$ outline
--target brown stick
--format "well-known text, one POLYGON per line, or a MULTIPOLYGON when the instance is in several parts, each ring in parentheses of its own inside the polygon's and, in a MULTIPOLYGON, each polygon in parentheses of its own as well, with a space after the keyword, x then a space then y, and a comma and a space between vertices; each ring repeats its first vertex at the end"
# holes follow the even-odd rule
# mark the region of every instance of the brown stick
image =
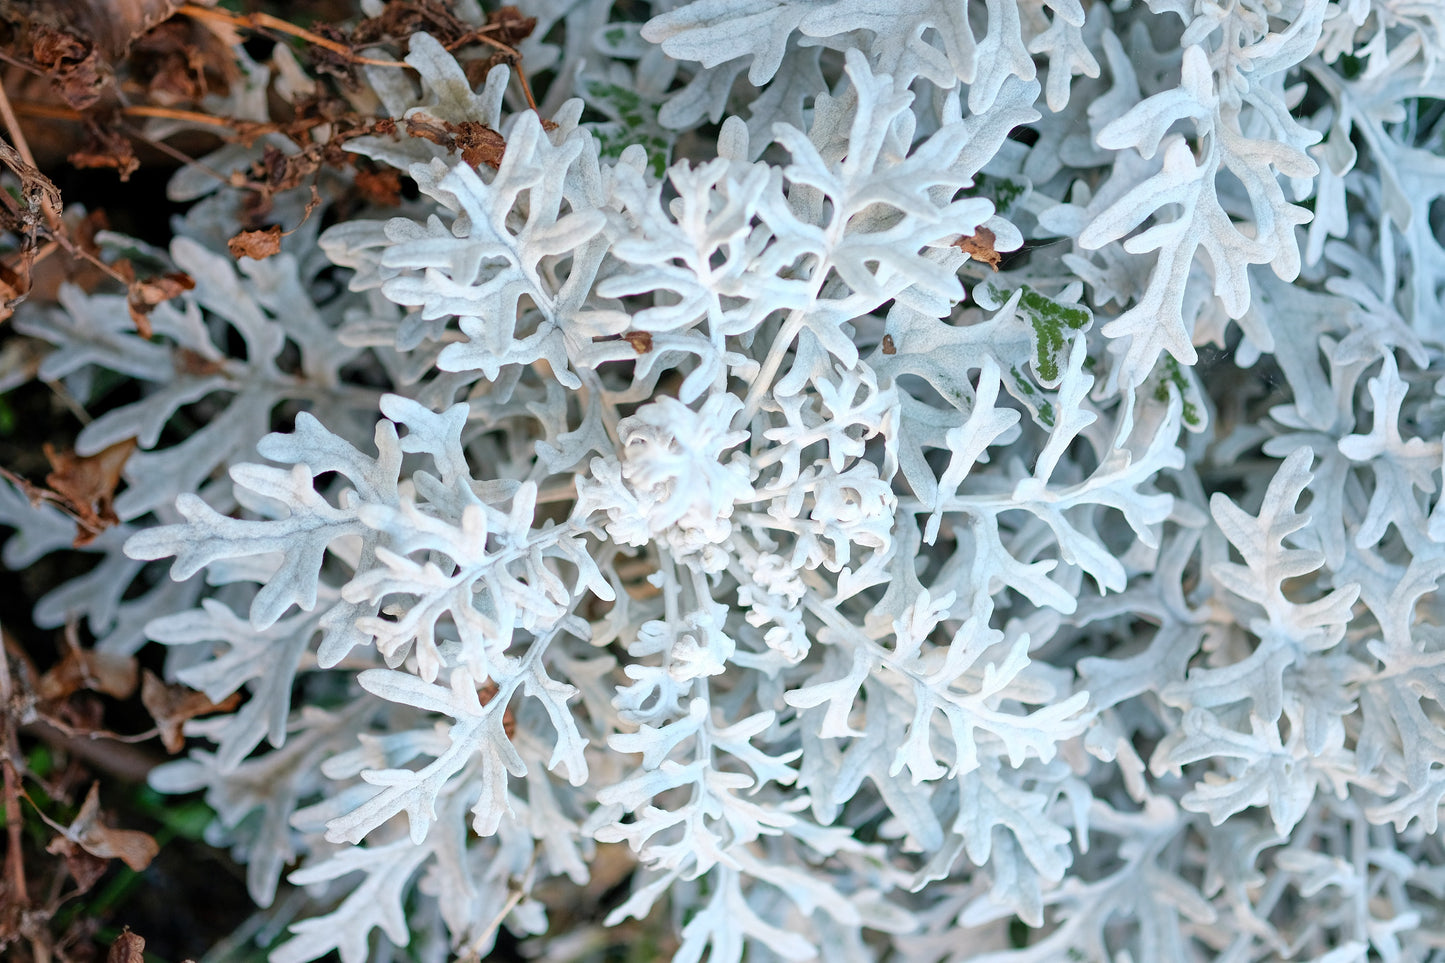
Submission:
MULTIPOLYGON (((0 84, 0 115, 3 119, 15 150, 26 165, 33 170, 39 172, 32 152, 2 84, 0 84)), ((63 225, 60 218, 60 213, 51 202, 49 196, 43 196, 41 202, 46 221, 52 232, 63 231, 63 225)))
POLYGON ((0 652, 0 754, 0 766, 3 770, 5 815, 7 834, 6 873, 14 900, 22 907, 30 906, 22 853, 22 812, 19 799, 20 788, 13 760, 19 752, 13 724, 14 691, 11 677, 8 652, 0 652))
POLYGON ((354 63, 390 67, 403 68, 408 65, 400 61, 372 58, 357 53, 345 45, 302 28, 266 13, 256 13, 248 15, 234 14, 219 8, 209 8, 188 3, 182 5, 177 12, 194 19, 225 23, 232 26, 255 30, 270 29, 296 37, 316 46, 326 49, 354 63))

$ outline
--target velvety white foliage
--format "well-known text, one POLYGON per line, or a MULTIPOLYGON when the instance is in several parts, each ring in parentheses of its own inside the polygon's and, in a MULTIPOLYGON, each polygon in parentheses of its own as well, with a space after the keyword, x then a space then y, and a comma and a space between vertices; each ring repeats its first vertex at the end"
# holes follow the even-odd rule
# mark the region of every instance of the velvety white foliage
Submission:
MULTIPOLYGON (((284 871, 300 895, 268 912, 291 933, 270 958, 298 963, 337 950, 346 963, 433 946, 478 958, 504 926, 549 960, 605 960, 613 941, 645 934, 678 960, 1427 960, 1445 942, 1440 815, 1445 799, 1445 497, 1445 451, 1442 18, 1416 6, 1358 1, 1080 4, 1065 0, 704 0, 620 5, 546 0, 524 49, 548 122, 509 99, 503 66, 476 91, 440 43, 418 34, 406 57, 417 76, 370 67, 366 81, 389 116, 485 122, 507 139, 500 166, 473 168, 425 139, 362 138, 350 148, 409 175, 422 194, 395 217, 338 222, 316 242, 349 288, 323 295, 315 247, 235 268, 206 246, 219 203, 197 208, 169 256, 199 284, 155 315, 157 339, 138 338, 108 296, 65 291, 60 309, 16 324, 54 347, 41 370, 89 402, 98 367, 137 382, 141 401, 106 412, 80 434, 82 451, 137 436, 119 505, 124 523, 89 546, 102 563, 40 604, 45 625, 83 614, 104 646, 167 645, 172 676, 217 698, 245 691, 240 710, 186 728, 213 745, 156 772, 159 789, 204 792, 218 816, 210 837, 246 858, 257 904, 272 906, 284 871), (598 877, 619 899, 559 928, 598 877), (173 446, 164 430, 200 403, 204 422, 173 446), (142 576, 142 561, 169 559, 175 583, 142 576)), ((22 565, 69 542, 64 520, 0 487, 6 565, 22 565)))

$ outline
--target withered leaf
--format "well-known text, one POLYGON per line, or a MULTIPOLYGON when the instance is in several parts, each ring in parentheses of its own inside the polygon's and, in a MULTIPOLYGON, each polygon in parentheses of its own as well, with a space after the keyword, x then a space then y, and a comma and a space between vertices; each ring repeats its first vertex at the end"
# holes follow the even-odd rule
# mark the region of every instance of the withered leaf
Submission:
POLYGON ((492 38, 511 47, 515 47, 535 30, 538 18, 525 16, 516 6, 506 5, 487 15, 487 25, 497 31, 491 34, 492 38))
POLYGON ((643 354, 652 350, 653 344, 653 336, 649 331, 627 331, 621 337, 631 345, 636 353, 643 354))
POLYGON ((69 31, 38 23, 31 31, 31 53, 33 61, 45 73, 52 84, 69 105, 78 111, 95 105, 109 79, 109 70, 94 43, 69 31))
POLYGON ((401 181, 399 172, 390 169, 375 171, 362 169, 357 171, 354 178, 354 183, 361 196, 371 203, 381 206, 393 207, 399 205, 401 198, 401 181))
POLYGON ((425 114, 412 114, 406 120, 406 132, 409 136, 421 138, 448 149, 448 151, 460 150, 465 161, 474 168, 483 164, 495 168, 499 166, 505 150, 505 141, 499 133, 486 125, 476 121, 466 121, 459 123, 445 122, 425 114))
POLYGON ((51 845, 61 850, 68 871, 78 887, 78 892, 82 894, 89 891, 104 874, 109 866, 109 860, 100 858, 86 851, 77 845, 61 837, 57 837, 51 845))
POLYGON ((18 303, 26 292, 27 283, 20 275, 0 262, 0 321, 5 320, 13 314, 12 302, 18 303))
POLYGON ((74 821, 67 827, 61 827, 42 815, 43 819, 63 835, 54 838, 46 850, 52 853, 63 855, 70 845, 78 846, 92 855, 104 859, 119 858, 130 868, 138 872, 146 868, 159 851, 159 845, 150 835, 140 831, 115 829, 100 823, 99 796, 99 782, 94 782, 74 821))
POLYGON ((230 48, 220 44, 216 34, 194 20, 179 17, 165 21, 136 39, 128 56, 132 80, 143 86, 150 101, 162 105, 174 105, 199 101, 208 92, 226 93, 234 76, 239 72, 228 52, 230 48))
POLYGON ((174 272, 161 276, 144 279, 132 285, 129 293, 128 304, 131 314, 141 335, 147 338, 151 337, 151 330, 148 319, 149 312, 157 305, 173 298, 195 287, 195 282, 190 276, 182 272, 174 272))
POLYGON ((990 266, 995 272, 999 270, 1002 260, 1002 255, 995 250, 996 234, 986 227, 979 227, 973 235, 960 238, 953 243, 974 259, 990 266))
POLYGON ((135 690, 138 679, 138 665, 135 657, 83 649, 76 645, 67 646, 61 661, 44 673, 36 684, 36 692, 44 700, 63 700, 82 688, 122 699, 129 697, 135 690))
POLYGON ((115 488, 119 482, 124 464, 136 446, 135 439, 125 439, 94 455, 81 457, 71 452, 60 452, 48 443, 42 448, 53 469, 46 478, 50 496, 77 521, 77 532, 74 547, 82 547, 92 541, 100 532, 118 523, 113 506, 115 488))
POLYGON ((365 19, 358 24, 352 38, 353 43, 366 44, 389 38, 408 38, 419 30, 429 33, 450 50, 475 31, 471 26, 454 15, 447 4, 433 0, 390 0, 378 16, 365 19))
POLYGON ((418 137, 447 148, 451 150, 455 150, 455 142, 448 125, 438 119, 425 114, 417 113, 406 117, 406 133, 412 137, 418 137))
POLYGON ((163 745, 172 754, 180 752, 184 748, 185 740, 182 729, 185 721, 198 716, 232 710, 240 703, 240 693, 234 693, 219 703, 214 703, 203 693, 178 684, 169 685, 147 669, 143 675, 141 694, 142 702, 157 724, 163 745))
POLYGON ((455 134, 455 147, 460 150, 464 161, 475 169, 484 164, 495 169, 499 167, 505 151, 505 141, 501 134, 484 124, 474 121, 464 121, 457 124, 447 123, 447 130, 455 134))
POLYGON ((140 166, 140 162, 129 139, 112 126, 103 126, 92 121, 85 123, 87 139, 81 148, 71 153, 67 158, 74 167, 84 169, 111 168, 117 171, 120 181, 126 182, 140 166))
POLYGON ((107 957, 106 963, 144 963, 144 948, 146 944, 145 939, 132 932, 126 927, 111 945, 107 957))
POLYGON ((65 734, 93 738, 103 738, 114 735, 104 728, 104 706, 101 700, 88 692, 76 692, 65 699, 57 701, 40 700, 36 704, 36 714, 41 721, 65 734))
POLYGON ((176 12, 181 5, 180 0, 49 0, 44 4, 23 4, 38 11, 31 16, 32 23, 41 22, 57 23, 96 47, 101 55, 112 62, 126 54, 135 39, 176 12))
POLYGON ((243 230, 228 241, 228 249, 234 258, 249 257, 259 261, 280 252, 282 233, 280 225, 273 225, 266 228, 255 230, 243 230))
POLYGON ((176 297, 186 291, 194 289, 196 282, 185 272, 174 272, 164 275, 147 278, 133 283, 130 288, 130 298, 136 304, 148 309, 176 297))
POLYGON ((127 260, 122 259, 113 266, 127 280, 128 290, 127 304, 130 316, 141 336, 148 339, 153 335, 148 315, 155 306, 194 288, 194 280, 182 271, 138 280, 134 277, 134 269, 127 260))

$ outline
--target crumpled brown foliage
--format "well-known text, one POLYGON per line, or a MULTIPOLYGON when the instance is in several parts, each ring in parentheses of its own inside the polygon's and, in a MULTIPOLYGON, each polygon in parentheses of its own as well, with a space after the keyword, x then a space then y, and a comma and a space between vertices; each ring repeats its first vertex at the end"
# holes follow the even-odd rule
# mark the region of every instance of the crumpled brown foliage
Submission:
POLYGON ((105 825, 101 820, 99 797, 99 782, 94 782, 91 787, 76 817, 69 826, 60 826, 42 815, 43 819, 60 833, 47 847, 47 851, 59 855, 67 855, 77 848, 101 859, 120 858, 131 870, 140 871, 146 868, 159 851, 159 845, 149 834, 135 830, 114 829, 105 825))
POLYGON ((234 693, 219 703, 212 702, 204 693, 179 684, 167 684, 147 669, 143 674, 141 701, 156 723, 163 744, 168 752, 175 754, 184 748, 183 724, 189 719, 218 712, 232 711, 240 704, 241 693, 234 693))
POLYGON ((995 249, 996 237, 993 231, 985 227, 979 227, 973 235, 961 237, 953 243, 974 259, 991 267, 995 272, 999 270, 1003 256, 995 249))
POLYGON ((228 240, 228 248, 232 256, 237 259, 244 257, 261 260, 280 252, 282 233, 281 225, 272 225, 265 228, 253 230, 244 230, 228 240))
POLYGON ((62 700, 83 689, 102 693, 121 699, 127 698, 135 691, 138 678, 138 666, 134 657, 82 648, 76 645, 67 646, 60 662, 45 672, 37 681, 35 687, 36 694, 43 700, 62 700))
POLYGON ((144 963, 144 948, 146 944, 146 940, 126 927, 123 931, 113 942, 108 952, 106 963, 144 963))
POLYGON ((72 452, 61 452, 47 442, 43 450, 53 469, 45 479, 47 489, 32 489, 29 493, 33 500, 38 497, 51 501, 67 512, 77 522, 77 533, 74 546, 78 548, 88 544, 103 531, 119 522, 113 506, 115 492, 125 463, 136 446, 135 439, 125 439, 94 455, 81 457, 72 452))

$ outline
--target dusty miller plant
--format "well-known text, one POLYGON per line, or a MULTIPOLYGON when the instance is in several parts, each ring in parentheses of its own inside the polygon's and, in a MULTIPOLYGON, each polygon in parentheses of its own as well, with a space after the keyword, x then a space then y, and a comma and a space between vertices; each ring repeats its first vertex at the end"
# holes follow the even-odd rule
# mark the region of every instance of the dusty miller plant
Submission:
MULTIPOLYGON (((102 414, 79 435, 82 455, 135 436, 116 527, 89 546, 96 567, 39 603, 41 624, 82 618, 103 649, 169 646, 169 675, 216 698, 245 693, 235 714, 188 723, 194 749, 152 777, 165 792, 202 791, 217 815, 210 837, 245 859, 271 961, 480 958, 504 927, 546 960, 613 960, 625 940, 677 961, 1430 960, 1445 954, 1445 856, 1438 830, 1445 789, 1445 499, 1441 499, 1445 326, 1445 9, 1381 0, 1150 0, 1146 3, 1044 0, 541 0, 523 61, 547 92, 538 112, 524 109, 503 65, 476 87, 435 39, 412 36, 404 71, 372 66, 357 97, 385 116, 488 125, 506 140, 495 170, 423 138, 366 136, 348 148, 415 181, 418 200, 292 236, 276 259, 231 261, 235 193, 184 171, 171 193, 200 199, 156 261, 191 274, 196 290, 157 309, 150 341, 133 331, 119 297, 67 291, 62 309, 20 317, 21 330, 54 346, 41 373, 87 399, 103 372, 135 380, 139 400, 102 414), (572 909, 604 865, 614 892, 591 919, 572 909)), ((66 521, 0 488, 10 566, 68 546, 66 521)), ((297 87, 284 51, 223 107, 264 121, 266 85, 297 87)), ((226 148, 211 167, 248 164, 259 148, 226 148)))

